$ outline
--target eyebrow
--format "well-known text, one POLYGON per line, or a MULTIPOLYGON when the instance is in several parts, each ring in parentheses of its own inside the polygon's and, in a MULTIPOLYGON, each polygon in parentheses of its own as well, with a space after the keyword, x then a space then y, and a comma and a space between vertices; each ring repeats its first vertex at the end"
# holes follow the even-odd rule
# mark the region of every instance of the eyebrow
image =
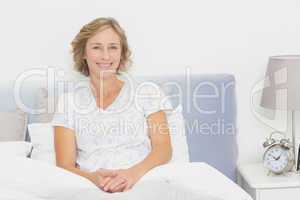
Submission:
MULTIPOLYGON (((91 43, 91 45, 103 45, 103 43, 102 43, 94 42, 96 43, 91 43)), ((111 45, 120 45, 120 43, 108 43, 111 45)))

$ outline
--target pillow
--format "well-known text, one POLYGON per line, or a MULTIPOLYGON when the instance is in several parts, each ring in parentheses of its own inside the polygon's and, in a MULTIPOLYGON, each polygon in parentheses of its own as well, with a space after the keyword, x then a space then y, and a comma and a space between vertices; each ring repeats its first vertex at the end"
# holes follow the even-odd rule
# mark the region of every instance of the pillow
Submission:
POLYGON ((30 157, 35 160, 45 161, 45 162, 56 165, 55 151, 54 148, 53 133, 54 135, 53 126, 49 123, 31 123, 33 124, 28 124, 28 130, 32 145, 33 145, 33 149, 30 157))
POLYGON ((5 156, 12 157, 25 157, 29 156, 30 153, 32 149, 32 143, 23 141, 10 141, 6 142, 0 142, 0 155, 1 157, 5 156))
MULTIPOLYGON (((35 106, 38 108, 46 109, 46 112, 45 112, 38 114, 33 115, 32 120, 33 122, 44 123, 50 123, 52 120, 54 113, 54 109, 49 109, 50 107, 55 108, 54 104, 55 105, 57 104, 58 98, 56 98, 60 96, 60 94, 48 97, 48 89, 44 87, 42 87, 38 89, 35 97, 35 106)), ((57 91, 55 91, 55 95, 57 91)))
POLYGON ((176 109, 170 112, 168 110, 166 113, 168 123, 169 127, 169 131, 171 140, 172 148, 172 158, 170 162, 173 163, 184 163, 189 162, 189 156, 188 147, 185 129, 185 124, 184 119, 182 113, 182 107, 180 104, 176 109))
POLYGON ((16 111, 6 112, 0 112, 0 120, 1 128, 0 141, 24 141, 26 136, 27 114, 22 111, 23 110, 17 109, 16 111))

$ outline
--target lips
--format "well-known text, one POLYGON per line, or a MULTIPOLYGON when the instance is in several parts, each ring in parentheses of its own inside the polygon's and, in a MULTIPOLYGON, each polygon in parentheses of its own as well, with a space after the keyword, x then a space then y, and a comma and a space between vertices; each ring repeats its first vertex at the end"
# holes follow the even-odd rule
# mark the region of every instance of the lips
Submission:
POLYGON ((96 63, 99 68, 104 69, 109 69, 111 67, 112 63, 96 63))

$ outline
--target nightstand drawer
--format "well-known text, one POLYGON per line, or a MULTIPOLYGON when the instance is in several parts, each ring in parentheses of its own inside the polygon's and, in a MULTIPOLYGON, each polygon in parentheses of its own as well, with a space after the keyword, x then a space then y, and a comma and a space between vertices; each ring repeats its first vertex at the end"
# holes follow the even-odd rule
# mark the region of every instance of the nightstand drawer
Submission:
POLYGON ((258 195, 257 193, 258 198, 256 199, 261 200, 299 200, 300 198, 300 188, 278 188, 276 189, 268 189, 258 190, 258 195))

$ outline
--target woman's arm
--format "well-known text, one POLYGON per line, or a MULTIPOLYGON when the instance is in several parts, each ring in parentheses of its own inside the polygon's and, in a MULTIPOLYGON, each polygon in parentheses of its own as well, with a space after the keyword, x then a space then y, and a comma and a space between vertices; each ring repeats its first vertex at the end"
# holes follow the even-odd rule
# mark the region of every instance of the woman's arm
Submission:
POLYGON ((80 169, 76 168, 75 161, 76 163, 76 145, 75 134, 73 130, 64 127, 56 126, 55 125, 54 131, 55 129, 54 140, 55 146, 56 160, 56 164, 57 166, 84 177, 88 179, 98 186, 99 187, 101 187, 100 183, 101 179, 102 178, 106 176, 114 176, 117 174, 116 173, 110 170, 100 170, 93 172, 87 172, 80 169))
POLYGON ((132 167, 132 168, 136 170, 141 177, 151 169, 159 165, 165 164, 171 160, 172 154, 171 139, 170 141, 169 126, 167 121, 166 114, 162 111, 161 111, 150 114, 147 119, 148 127, 148 131, 151 142, 152 149, 150 154, 141 162, 132 167))
POLYGON ((144 160, 139 163, 128 169, 122 170, 117 170, 117 177, 122 177, 118 181, 117 179, 113 179, 104 186, 104 190, 112 192, 121 191, 125 191, 129 189, 145 174, 150 170, 156 166, 164 164, 170 161, 172 154, 172 150, 170 138, 168 125, 165 113, 162 111, 161 111, 150 114, 147 119, 149 136, 151 140, 152 149, 150 153, 144 160), (123 179, 128 180, 122 184, 121 181, 123 179))

